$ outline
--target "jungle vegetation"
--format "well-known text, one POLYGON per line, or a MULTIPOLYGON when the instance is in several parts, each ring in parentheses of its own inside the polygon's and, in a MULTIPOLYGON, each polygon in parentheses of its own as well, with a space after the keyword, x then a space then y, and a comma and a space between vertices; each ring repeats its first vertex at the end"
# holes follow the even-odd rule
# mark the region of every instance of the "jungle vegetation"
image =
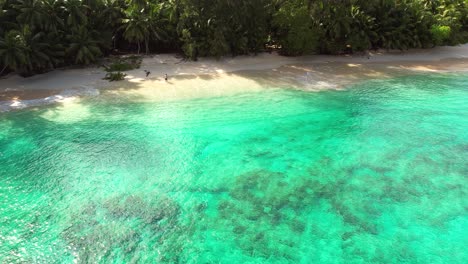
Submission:
POLYGON ((199 56, 210 56, 219 57, 227 55, 255 54, 271 47, 277 48, 281 54, 291 56, 314 53, 338 54, 350 49, 360 51, 376 48, 394 49, 429 48, 438 45, 452 45, 468 42, 468 0, 231 0, 0 0, 0 74, 15 71, 24 76, 45 72, 55 68, 70 65, 93 63, 100 58, 109 54, 179 52, 188 59, 196 60, 199 56))

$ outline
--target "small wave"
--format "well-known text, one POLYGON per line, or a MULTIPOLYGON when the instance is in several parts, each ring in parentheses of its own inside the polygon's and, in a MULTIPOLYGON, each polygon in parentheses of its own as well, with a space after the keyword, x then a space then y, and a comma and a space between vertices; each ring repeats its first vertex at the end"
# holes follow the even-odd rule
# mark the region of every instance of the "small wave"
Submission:
POLYGON ((12 100, 0 102, 0 112, 8 112, 8 111, 21 109, 39 106, 72 101, 80 97, 86 97, 97 96, 101 93, 99 90, 93 87, 83 85, 83 86, 62 91, 62 92, 56 95, 38 99, 24 100, 12 100))
POLYGON ((337 79, 332 82, 327 80, 322 76, 308 72, 302 76, 296 77, 296 81, 301 84, 301 88, 307 91, 311 91, 332 90, 337 90, 341 88, 341 86, 337 83, 337 79))

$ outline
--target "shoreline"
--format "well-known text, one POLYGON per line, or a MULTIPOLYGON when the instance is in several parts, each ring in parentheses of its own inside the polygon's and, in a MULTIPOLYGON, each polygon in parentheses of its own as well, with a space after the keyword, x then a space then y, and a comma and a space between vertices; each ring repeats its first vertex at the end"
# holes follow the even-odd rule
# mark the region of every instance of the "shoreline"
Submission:
POLYGON ((163 54, 144 57, 140 69, 125 72, 127 75, 124 81, 110 82, 102 80, 105 74, 104 68, 62 69, 26 78, 15 75, 0 79, 0 112, 41 105, 41 99, 44 104, 58 103, 71 98, 107 93, 128 96, 134 95, 143 100, 168 100, 212 96, 228 95, 234 93, 265 89, 265 86, 276 87, 288 87, 310 91, 317 91, 331 89, 343 89, 343 87, 365 79, 382 78, 415 73, 460 72, 468 72, 468 44, 451 47, 438 47, 431 49, 412 50, 403 52, 370 52, 370 58, 365 55, 346 55, 342 56, 322 55, 313 55, 297 57, 286 57, 273 53, 262 53, 256 56, 241 56, 216 60, 212 58, 202 58, 197 61, 183 61, 174 54, 163 54), (152 73, 146 79, 144 70, 148 70, 152 73), (164 76, 167 72, 170 81, 164 82, 164 76))

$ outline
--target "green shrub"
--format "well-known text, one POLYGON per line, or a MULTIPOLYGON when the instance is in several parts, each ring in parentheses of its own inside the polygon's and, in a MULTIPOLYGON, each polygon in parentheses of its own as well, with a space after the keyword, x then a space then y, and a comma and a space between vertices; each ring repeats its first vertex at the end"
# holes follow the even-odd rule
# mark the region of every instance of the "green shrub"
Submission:
POLYGON ((450 26, 432 25, 431 30, 431 34, 435 45, 441 45, 445 43, 450 37, 451 33, 451 29, 450 26))
POLYGON ((302 2, 286 2, 273 17, 273 23, 276 28, 277 26, 277 41, 281 48, 281 53, 285 55, 295 56, 305 54, 309 54, 315 52, 318 47, 318 30, 314 27, 312 19, 311 19, 306 5, 302 5, 302 2))
POLYGON ((138 56, 129 56, 131 57, 124 58, 120 58, 113 62, 108 66, 104 66, 106 72, 114 72, 127 71, 140 68, 141 62, 142 62, 142 58, 138 56))
POLYGON ((119 71, 117 72, 108 72, 104 78, 104 80, 109 80, 109 82, 116 81, 120 81, 125 79, 126 74, 119 71))

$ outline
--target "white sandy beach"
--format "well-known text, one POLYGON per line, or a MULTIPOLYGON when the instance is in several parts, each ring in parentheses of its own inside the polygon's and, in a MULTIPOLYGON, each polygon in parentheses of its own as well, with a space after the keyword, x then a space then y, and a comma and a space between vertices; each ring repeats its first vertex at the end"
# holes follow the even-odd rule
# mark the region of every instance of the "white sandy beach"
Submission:
POLYGON ((128 71, 126 81, 112 82, 102 80, 105 74, 104 69, 94 67, 79 69, 63 69, 27 78, 11 75, 0 80, 0 111, 22 108, 64 101, 75 97, 97 95, 101 92, 125 96, 135 95, 141 100, 166 100, 210 96, 216 96, 248 91, 265 89, 265 87, 289 87, 314 91, 326 89, 341 89, 345 86, 364 79, 385 77, 418 72, 437 72, 468 71, 468 44, 451 47, 438 47, 433 49, 384 52, 370 52, 370 56, 357 55, 347 56, 335 56, 319 55, 296 57, 286 57, 275 54, 262 53, 256 56, 243 56, 223 58, 219 60, 211 58, 202 58, 197 61, 183 61, 172 54, 164 54, 145 57, 140 69, 128 71), (164 82, 164 74, 169 74, 169 82, 164 82), (146 79, 144 70, 148 70, 152 73, 146 79))

